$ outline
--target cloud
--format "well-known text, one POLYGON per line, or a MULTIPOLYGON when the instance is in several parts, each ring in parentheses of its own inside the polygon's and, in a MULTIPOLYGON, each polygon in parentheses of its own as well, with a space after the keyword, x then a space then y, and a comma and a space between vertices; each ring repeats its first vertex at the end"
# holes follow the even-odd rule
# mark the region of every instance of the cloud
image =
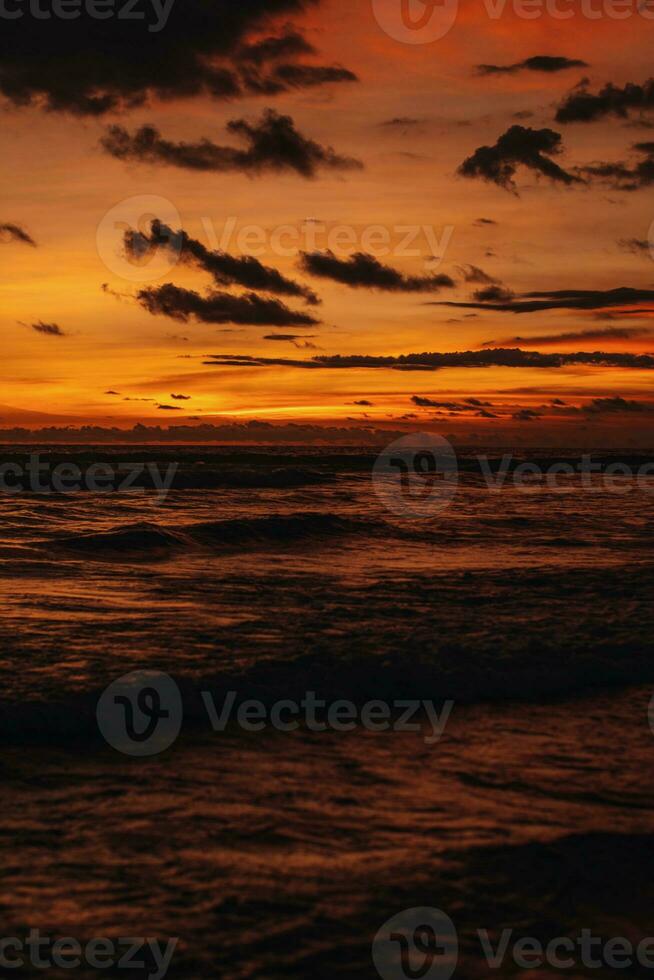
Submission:
POLYGON ((472 265, 459 266, 458 270, 463 277, 466 283, 473 283, 485 285, 496 285, 500 283, 496 278, 488 274, 479 267, 472 265))
POLYGON ((623 250, 635 254, 639 254, 643 253, 654 254, 654 245, 650 241, 634 238, 629 239, 620 239, 617 244, 623 250))
POLYGON ((417 118, 405 116, 395 117, 380 123, 380 126, 392 128, 401 128, 403 129, 418 126, 424 124, 425 120, 417 118))
POLYGON ((152 315, 163 315, 185 323, 192 318, 201 323, 230 323, 243 325, 286 326, 310 326, 320 322, 310 315, 293 311, 280 301, 252 293, 236 296, 220 291, 211 292, 205 298, 196 292, 169 283, 161 286, 142 289, 137 295, 138 302, 152 315))
POLYGON ((246 143, 246 150, 217 144, 206 138, 195 143, 175 142, 164 139, 154 126, 143 126, 133 135, 119 125, 109 126, 100 144, 106 152, 120 160, 133 160, 144 163, 173 166, 185 169, 204 172, 240 172, 255 176, 268 172, 294 172, 307 179, 313 178, 319 170, 349 171, 363 169, 363 164, 353 158, 338 155, 335 151, 303 136, 296 128, 292 118, 268 109, 257 123, 253 124, 243 119, 232 120, 227 127, 230 133, 241 138, 246 143))
POLYGON ((306 340, 314 339, 316 335, 281 334, 270 334, 264 336, 262 339, 266 341, 281 342, 286 342, 297 343, 306 340))
POLYGON ((5 22, 0 39, 0 93, 15 106, 40 105, 50 111, 63 111, 83 116, 99 116, 152 103, 153 99, 191 98, 204 95, 219 99, 233 99, 264 91, 281 92, 299 87, 354 80, 355 76, 342 67, 305 65, 303 59, 316 53, 314 48, 292 27, 273 37, 261 36, 266 24, 276 17, 297 15, 316 3, 312 0, 248 0, 247 4, 227 0, 189 0, 171 5, 167 22, 155 12, 149 0, 136 0, 128 5, 129 15, 99 20, 89 5, 80 4, 74 19, 25 17, 5 22))
POLYGON ((640 328, 623 327, 564 332, 560 333, 525 337, 517 336, 497 341, 491 341, 484 343, 481 347, 501 347, 517 345, 531 345, 539 347, 553 345, 561 343, 613 340, 624 340, 645 338, 652 335, 654 331, 647 327, 640 328))
POLYGON ((418 277, 412 276, 407 277, 391 267, 384 265, 368 253, 356 253, 346 260, 338 259, 332 251, 323 252, 302 252, 300 263, 302 269, 311 275, 336 281, 354 288, 378 289, 383 291, 413 293, 418 292, 437 291, 444 287, 450 288, 456 285, 448 275, 438 275, 418 277))
POLYGON ((44 335, 56 337, 63 337, 67 336, 58 324, 54 323, 47 323, 39 320, 37 322, 29 324, 23 324, 21 321, 21 325, 28 326, 33 330, 44 335))
POLYGON ((475 300, 479 302, 507 302, 514 298, 514 293, 506 287, 500 284, 496 284, 477 291, 473 295, 475 300))
POLYGON ((153 220, 149 236, 132 230, 126 232, 124 238, 126 252, 130 255, 139 258, 159 248, 164 248, 177 255, 185 262, 196 266, 211 274, 219 286, 238 285, 255 290, 263 290, 276 294, 302 298, 312 305, 319 305, 320 299, 310 288, 287 278, 274 268, 264 265, 252 256, 232 256, 221 250, 210 251, 200 242, 181 230, 177 232, 158 220, 153 220))
POLYGON ((583 408, 583 411, 592 414, 636 413, 649 413, 654 412, 654 405, 625 399, 618 396, 617 397, 601 398, 595 399, 588 405, 583 408))
POLYGON ((192 396, 190 396, 182 394, 171 394, 171 396, 170 396, 173 400, 186 401, 191 400, 192 396))
POLYGON ((105 395, 110 396, 120 396, 121 393, 117 391, 113 390, 109 390, 104 392, 105 395))
POLYGON ((654 79, 650 79, 642 85, 629 83, 622 87, 609 83, 596 94, 591 93, 585 85, 569 94, 557 109, 556 121, 560 123, 583 122, 593 122, 611 115, 626 119, 631 111, 642 112, 654 110, 654 79))
POLYGON ((604 352, 551 353, 546 354, 518 349, 497 348, 490 350, 443 353, 415 353, 397 356, 345 355, 320 355, 307 360, 257 357, 248 355, 211 355, 212 359, 203 362, 206 366, 223 367, 258 367, 281 366, 313 370, 374 369, 391 369, 405 371, 433 371, 445 368, 484 368, 492 367, 558 369, 574 366, 616 367, 643 370, 654 370, 654 355, 604 352))
POLYGON ((557 183, 568 185, 583 182, 581 178, 564 170, 549 158, 562 152, 561 135, 550 129, 535 130, 518 125, 514 125, 501 135, 493 146, 481 146, 462 163, 458 170, 459 175, 469 178, 477 178, 494 183, 507 190, 517 194, 516 186, 513 179, 519 166, 523 166, 535 173, 544 176, 557 183))
POLYGON ((508 74, 514 74, 524 70, 537 72, 554 73, 573 68, 584 68, 589 67, 587 63, 578 59, 571 59, 561 56, 552 56, 538 55, 507 66, 502 66, 483 64, 477 66, 477 73, 481 75, 508 74))
POLYGON ((177 406, 171 406, 162 404, 157 406, 157 410, 166 411, 181 411, 182 409, 177 406))
POLYGON ((496 226, 498 225, 498 222, 492 219, 482 217, 475 220, 473 223, 475 227, 496 226))
POLYGON ((7 243, 13 241, 29 245, 37 248, 37 244, 27 231, 15 223, 7 222, 5 223, 0 223, 0 242, 7 243))
POLYGON ((530 422, 536 420, 542 416, 538 413, 529 409, 521 409, 521 410, 513 414, 512 419, 519 421, 523 421, 530 422))
POLYGON ((624 161, 612 162, 599 162, 576 168, 577 172, 585 179, 605 184, 614 189, 631 192, 650 186, 654 183, 654 142, 634 143, 631 148, 634 152, 644 155, 644 159, 631 164, 624 161))
POLYGON ((374 403, 364 399, 360 400, 356 400, 353 404, 360 407, 374 407, 374 403))
POLYGON ((525 293, 515 298, 505 301, 465 302, 437 301, 433 305, 473 309, 483 309, 520 314, 537 312, 545 310, 558 309, 596 310, 608 307, 624 307, 646 302, 654 302, 654 290, 620 287, 609 290, 574 290, 540 291, 525 293))

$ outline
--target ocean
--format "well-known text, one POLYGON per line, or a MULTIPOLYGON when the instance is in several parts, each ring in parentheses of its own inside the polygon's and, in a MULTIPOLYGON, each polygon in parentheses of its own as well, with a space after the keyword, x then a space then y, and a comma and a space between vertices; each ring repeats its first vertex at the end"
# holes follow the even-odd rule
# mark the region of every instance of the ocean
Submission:
MULTIPOLYGON (((654 481, 646 454, 595 454, 589 477, 580 450, 514 452, 508 463, 497 450, 460 450, 456 487, 434 491, 437 505, 417 519, 402 512, 403 489, 396 479, 396 512, 373 474, 376 455, 370 448, 4 447, 1 458, 23 472, 31 453, 45 463, 41 489, 0 493, 2 787, 0 842, 7 883, 1 902, 6 935, 23 936, 34 926, 59 937, 144 936, 179 939, 168 976, 251 980, 377 978, 376 936, 387 921, 409 909, 442 909, 458 931, 457 977, 489 976, 479 929, 499 941, 503 929, 546 942, 592 928, 598 936, 638 939, 654 934, 651 772, 654 744, 648 711, 653 689, 654 481), (98 725, 98 704, 105 689, 127 674, 169 675, 181 699, 184 724, 165 750, 144 758, 118 751, 98 725), (253 730, 232 720, 214 732, 205 703, 258 701, 267 713, 280 701, 300 704, 309 692, 326 704, 349 702, 358 720, 345 731, 306 726, 253 730), (393 705, 411 700, 450 707, 441 737, 427 744, 428 718, 420 708, 418 730, 361 724, 361 711, 372 701, 393 705), (115 473, 103 491, 49 492, 48 475, 63 462, 87 472, 98 460, 115 473), (144 464, 178 467, 165 494, 141 471, 128 492, 110 492, 144 464), (496 488, 489 487, 489 472, 504 474, 496 488)), ((440 975, 388 962, 383 980, 440 975)), ((502 978, 521 971, 508 959, 490 971, 502 978)), ((152 975, 145 965, 115 970, 120 977, 152 975)), ((574 976, 612 971, 575 964, 574 976)), ((98 975, 82 964, 76 975, 98 975)), ((639 964, 622 973, 643 976, 639 964)))

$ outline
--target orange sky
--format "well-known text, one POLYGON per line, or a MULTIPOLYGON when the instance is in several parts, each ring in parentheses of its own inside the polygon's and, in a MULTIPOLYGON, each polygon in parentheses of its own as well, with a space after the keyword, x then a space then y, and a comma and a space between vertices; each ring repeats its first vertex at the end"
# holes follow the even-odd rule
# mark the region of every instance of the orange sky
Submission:
MULTIPOLYGON (((434 372, 351 369, 322 371, 287 367, 208 367, 207 355, 233 354, 305 360, 319 354, 401 355, 413 352, 478 350, 487 341, 522 337, 527 350, 652 352, 652 339, 565 341, 552 345, 529 344, 529 337, 649 323, 618 314, 602 322, 592 312, 553 310, 530 314, 461 310, 428 304, 435 300, 467 301, 479 286, 464 282, 459 267, 475 265, 516 293, 572 289, 654 288, 652 256, 620 248, 620 239, 646 240, 654 217, 647 188, 629 194, 602 186, 565 187, 517 170, 518 197, 492 183, 459 177, 456 168, 481 145, 491 144, 513 124, 552 128, 563 135, 564 153, 555 159, 561 167, 627 159, 630 144, 648 139, 648 132, 614 116, 589 125, 554 123, 556 105, 585 74, 594 92, 605 83, 645 82, 649 74, 651 23, 641 18, 588 20, 578 10, 571 20, 521 19, 509 10, 493 21, 481 3, 464 0, 450 33, 431 44, 407 45, 386 35, 376 20, 371 0, 326 1, 291 19, 319 51, 312 63, 344 65, 361 80, 227 102, 201 97, 151 102, 117 116, 95 118, 10 106, 4 111, 3 199, 0 220, 24 227, 39 244, 36 249, 15 241, 2 241, 1 326, 5 339, 0 425, 96 422, 100 424, 171 423, 159 404, 170 405, 173 392, 192 396, 173 417, 337 420, 356 418, 388 422, 415 411, 412 395, 448 400, 473 397, 491 400, 499 412, 541 407, 557 397, 577 406, 609 395, 642 401, 649 396, 651 371, 611 367, 444 369, 434 372), (215 249, 228 226, 234 231, 222 244, 235 255, 248 251, 243 228, 260 228, 259 260, 316 289, 324 303, 311 311, 323 321, 315 327, 296 329, 177 321, 147 312, 134 298, 139 289, 169 282, 202 292, 212 285, 205 271, 172 264, 136 266, 120 254, 121 235, 104 216, 123 200, 137 198, 129 214, 153 215, 153 195, 190 236, 215 249), (295 174, 206 173, 113 158, 98 147, 106 125, 117 122, 131 131, 145 124, 156 126, 168 140, 234 142, 223 130, 231 118, 256 119, 267 106, 291 116, 301 134, 365 164, 361 171, 321 172, 312 181, 295 174), (284 242, 306 243, 311 229, 318 249, 331 245, 340 258, 376 247, 374 225, 387 233, 388 249, 378 259, 409 277, 444 272, 457 280, 456 288, 439 294, 387 293, 306 276, 284 242), (525 71, 481 78, 473 72, 477 63, 511 64, 535 55, 562 55, 590 65, 550 74, 525 71), (262 339, 273 333, 308 334, 307 347, 262 339), (65 336, 50 336, 32 328, 37 321, 59 325, 65 336), (413 234, 408 256, 399 247, 411 227, 430 229, 413 234), (444 247, 438 264, 428 265, 434 240, 444 247), (385 127, 384 122, 405 116, 417 122, 385 127)), ((477 429, 498 424, 469 414, 477 429)), ((292 309, 307 310, 301 302, 289 299, 292 309)))

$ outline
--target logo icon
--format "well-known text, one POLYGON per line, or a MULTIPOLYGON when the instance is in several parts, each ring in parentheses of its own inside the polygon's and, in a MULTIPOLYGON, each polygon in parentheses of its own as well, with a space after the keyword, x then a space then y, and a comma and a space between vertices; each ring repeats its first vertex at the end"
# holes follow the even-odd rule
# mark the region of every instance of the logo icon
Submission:
POLYGON ((444 37, 454 25, 458 12, 458 0, 372 0, 373 12, 380 27, 393 39, 403 43, 415 45, 432 43, 444 37))
POLYGON ((96 713, 99 729, 108 744, 121 753, 136 757, 147 757, 161 753, 172 745, 180 733, 183 717, 183 707, 179 687, 168 674, 151 671, 137 671, 124 676, 111 684, 104 692, 99 700, 96 713))
POLYGON ((453 922, 447 914, 438 909, 425 907, 405 910, 388 920, 379 930, 372 944, 372 956, 375 967, 382 980, 449 980, 455 971, 458 959, 458 936, 453 922))
POLYGON ((180 236, 175 234, 181 227, 180 214, 173 204, 165 198, 155 195, 138 195, 119 202, 104 215, 97 228, 96 243, 99 256, 108 270, 123 279, 135 282, 154 281, 168 274, 177 264, 180 257, 182 241, 180 236), (152 223, 157 220, 173 232, 153 245, 151 241, 152 223))
POLYGON ((458 489, 458 466, 456 454, 451 444, 440 435, 415 433, 401 438, 391 444, 378 456, 373 469, 373 486, 378 497, 390 513, 405 520, 423 520, 436 516, 450 505, 458 489))

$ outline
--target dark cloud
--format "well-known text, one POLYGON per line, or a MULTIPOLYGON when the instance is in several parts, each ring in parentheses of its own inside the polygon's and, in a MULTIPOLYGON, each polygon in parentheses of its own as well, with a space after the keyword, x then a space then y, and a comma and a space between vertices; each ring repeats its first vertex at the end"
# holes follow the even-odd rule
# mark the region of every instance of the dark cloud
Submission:
POLYGON ((622 87, 609 83, 596 94, 591 93, 586 86, 576 88, 560 105, 556 114, 556 121, 560 123, 581 122, 593 122, 611 115, 626 119, 631 111, 642 112, 654 110, 654 80, 650 79, 642 85, 629 83, 622 87))
POLYGON ((354 76, 343 68, 305 65, 302 60, 316 51, 293 27, 272 38, 260 35, 272 18, 297 14, 314 5, 314 0, 250 0, 236 4, 233 0, 189 0, 172 4, 165 27, 147 0, 137 0, 129 5, 129 16, 98 19, 81 6, 75 19, 51 15, 52 0, 42 0, 40 8, 50 19, 28 16, 4 21, 0 39, 0 93, 16 106, 36 104, 51 110, 98 116, 147 104, 154 98, 165 100, 206 95, 221 99, 232 99, 261 91, 283 91, 301 86, 353 80, 354 76))
POLYGON ((540 291, 525 293, 511 300, 498 302, 467 302, 441 301, 434 304, 452 307, 493 310, 521 314, 553 309, 568 309, 593 310, 611 307, 633 306, 645 302, 654 302, 654 290, 622 287, 610 290, 574 290, 540 291))
POLYGON ((570 366, 588 366, 630 368, 642 370, 654 370, 654 355, 601 352, 553 353, 547 354, 531 351, 498 348, 490 350, 446 353, 419 353, 396 356, 344 355, 320 355, 307 360, 217 354, 203 363, 209 366, 224 367, 252 367, 285 366, 314 370, 331 369, 392 369, 406 371, 433 371, 445 368, 486 368, 490 367, 559 369, 570 366))
POLYGON ((463 277, 466 283, 473 283, 485 285, 496 285, 500 283, 496 278, 488 274, 479 267, 472 265, 459 266, 458 270, 463 277))
POLYGON ((500 66, 487 64, 477 65, 477 71, 479 75, 512 74, 525 70, 537 72, 554 73, 573 68, 588 68, 588 63, 578 59, 571 59, 561 56, 550 56, 538 55, 507 66, 500 66))
POLYGON ((629 239, 620 239, 617 244, 623 250, 635 254, 639 254, 643 253, 654 254, 653 244, 649 241, 635 238, 629 239))
POLYGON ((37 332, 48 336, 59 337, 63 337, 67 336, 58 324, 54 323, 47 323, 39 320, 37 322, 29 324, 20 324, 28 327, 37 332))
POLYGON ((364 399, 356 401, 353 404, 357 406, 364 407, 374 407, 374 403, 364 399))
POLYGON ((501 136, 493 146, 481 146, 462 163, 458 170, 459 175, 469 178, 479 178, 497 185, 512 192, 517 193, 514 177, 519 166, 523 166, 534 173, 544 176, 555 182, 567 185, 583 182, 581 178, 562 169, 550 157, 559 154, 562 150, 561 135, 550 129, 535 130, 518 125, 514 125, 501 136))
POLYGON ((521 410, 513 414, 512 419, 519 421, 523 421, 530 422, 536 420, 542 416, 538 413, 529 409, 521 409, 521 410))
POLYGON ((285 277, 276 269, 264 265, 252 256, 234 257, 223 251, 210 251, 200 242, 183 231, 174 231, 162 222, 154 220, 149 235, 131 230, 126 232, 124 238, 127 254, 139 258, 159 248, 166 249, 179 256, 183 262, 195 265, 211 274, 219 286, 239 285, 254 290, 262 290, 276 294, 302 298, 316 306, 321 300, 311 289, 285 277))
POLYGON ((172 395, 170 397, 174 400, 182 401, 186 401, 191 400, 192 396, 190 396, 182 394, 171 394, 172 395))
POLYGON ((577 172, 586 180, 604 184, 616 190, 632 192, 654 184, 654 142, 632 144, 632 150, 644 156, 644 159, 630 164, 624 161, 612 162, 599 162, 576 168, 577 172))
POLYGON ((321 168, 339 171, 361 170, 364 166, 360 161, 337 154, 334 150, 305 137, 297 130, 292 118, 268 109, 257 123, 253 124, 243 119, 232 120, 227 127, 230 133, 241 138, 246 143, 246 150, 217 144, 206 138, 195 143, 175 142, 164 139, 155 127, 145 125, 133 135, 119 125, 109 127, 100 143, 106 152, 120 160, 133 160, 145 163, 174 166, 185 169, 207 172, 241 172, 254 176, 267 172, 292 171, 306 178, 313 178, 321 168))
POLYGON ((5 223, 0 223, 0 242, 7 243, 13 241, 29 245, 37 248, 37 244, 27 231, 15 223, 7 222, 5 223))
POLYGON ((242 62, 251 63, 259 66, 271 61, 307 54, 315 54, 316 50, 301 33, 295 30, 289 29, 284 34, 263 38, 255 43, 242 45, 238 51, 239 58, 242 62))
POLYGON ((262 339, 267 341, 286 342, 294 343, 305 340, 312 339, 316 336, 313 335, 283 334, 270 334, 263 337, 262 339))
POLYGON ((157 410, 166 411, 181 411, 182 409, 177 406, 162 405, 157 405, 157 410))
POLYGON ((477 291, 473 295, 475 300, 479 302, 491 302, 495 303, 512 301, 514 293, 506 287, 500 284, 496 284, 477 291))
POLYGON ((332 251, 310 253, 306 252, 301 253, 301 268, 311 275, 336 281, 354 288, 366 288, 392 292, 404 292, 408 293, 434 291, 455 286, 453 280, 447 275, 436 275, 419 277, 405 276, 390 266, 385 266, 371 255, 366 253, 356 253, 348 259, 338 259, 332 251))
POLYGON ((499 223, 494 220, 482 217, 475 220, 473 224, 478 227, 491 226, 495 226, 499 223))
POLYGON ((109 396, 120 396, 121 393, 117 391, 113 390, 109 390, 103 393, 106 395, 109 396))
POLYGON ((588 405, 583 408, 583 411, 592 414, 637 413, 649 413, 654 412, 654 405, 650 403, 644 403, 625 399, 619 396, 617 397, 601 398, 595 399, 588 405))
POLYGON ((239 296, 217 291, 203 297, 199 293, 170 284, 143 289, 137 294, 137 301, 152 315, 162 315, 184 322, 192 318, 203 323, 229 323, 246 325, 283 326, 310 326, 319 322, 310 315, 293 311, 280 301, 250 293, 239 296))
POLYGON ((620 328, 592 329, 583 331, 574 331, 526 337, 517 336, 498 341, 491 341, 484 343, 482 347, 514 346, 532 345, 539 347, 553 345, 560 343, 612 340, 624 340, 644 338, 651 335, 654 331, 647 327, 639 328, 624 327, 620 328))

